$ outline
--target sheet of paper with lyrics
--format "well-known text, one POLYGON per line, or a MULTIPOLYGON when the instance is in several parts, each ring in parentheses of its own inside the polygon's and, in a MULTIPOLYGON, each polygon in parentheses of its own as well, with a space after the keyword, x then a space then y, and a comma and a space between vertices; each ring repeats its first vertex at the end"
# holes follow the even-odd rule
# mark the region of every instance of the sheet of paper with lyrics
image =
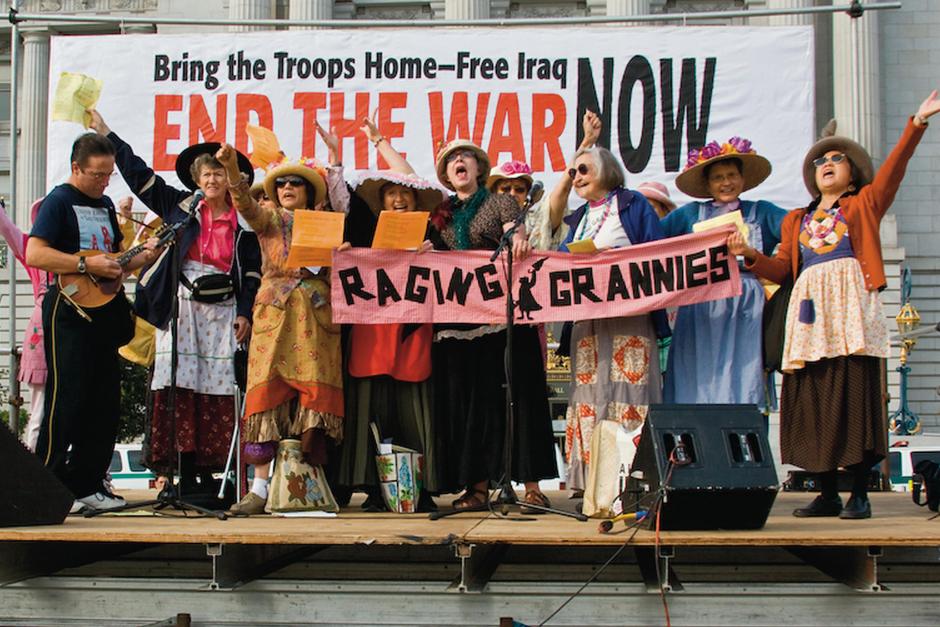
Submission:
POLYGON ((425 238, 430 213, 422 211, 382 211, 379 216, 375 234, 372 243, 372 248, 382 249, 415 250, 421 245, 425 238))
POLYGON ((52 106, 53 110, 53 120, 69 121, 81 124, 87 129, 90 125, 91 117, 87 110, 95 107, 99 99, 103 83, 101 80, 80 73, 62 72, 59 78, 52 106))
POLYGON ((345 213, 326 211, 296 210, 294 214, 294 219, 291 244, 286 266, 294 268, 313 266, 330 266, 332 262, 332 251, 343 243, 345 213))

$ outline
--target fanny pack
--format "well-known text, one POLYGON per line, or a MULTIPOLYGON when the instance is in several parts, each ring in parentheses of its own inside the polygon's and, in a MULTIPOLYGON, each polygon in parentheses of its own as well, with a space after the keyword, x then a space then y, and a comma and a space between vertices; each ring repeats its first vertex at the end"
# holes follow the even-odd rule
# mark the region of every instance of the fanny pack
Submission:
POLYGON ((233 296, 235 291, 234 282, 230 274, 219 273, 200 276, 193 281, 189 281, 186 276, 181 274, 180 281, 191 293, 191 298, 199 302, 208 303, 218 303, 227 300, 233 296))

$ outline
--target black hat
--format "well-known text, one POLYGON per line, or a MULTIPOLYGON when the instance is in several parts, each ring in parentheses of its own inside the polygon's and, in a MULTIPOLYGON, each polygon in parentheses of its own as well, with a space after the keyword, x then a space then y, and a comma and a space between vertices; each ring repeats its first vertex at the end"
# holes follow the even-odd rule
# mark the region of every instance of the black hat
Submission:
MULTIPOLYGON (((205 154, 215 155, 222 145, 218 142, 205 142, 190 146, 181 152, 177 158, 175 166, 177 177, 187 188, 193 191, 197 190, 198 186, 192 177, 191 166, 198 157, 205 154)), ((236 150, 239 170, 248 176, 248 184, 251 185, 254 179, 254 170, 247 156, 236 150)))

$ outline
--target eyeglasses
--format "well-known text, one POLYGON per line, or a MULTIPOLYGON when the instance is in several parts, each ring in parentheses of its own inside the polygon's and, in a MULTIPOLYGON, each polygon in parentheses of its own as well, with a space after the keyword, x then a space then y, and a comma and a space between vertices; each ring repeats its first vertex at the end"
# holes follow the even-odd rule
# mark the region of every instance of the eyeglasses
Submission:
POLYGON ((302 177, 296 176, 288 176, 284 177, 277 177, 275 180, 275 188, 281 188, 289 184, 294 187, 299 187, 303 186, 305 181, 302 177))
POLYGON ((817 158, 813 161, 813 165, 817 168, 821 167, 827 163, 831 161, 834 165, 843 162, 847 157, 843 154, 839 153, 831 156, 832 157, 822 156, 817 158))
POLYGON ((471 150, 457 150, 446 156, 445 165, 450 163, 459 157, 466 159, 475 158, 475 153, 471 150))
POLYGON ((589 168, 587 164, 581 162, 576 168, 572 168, 568 170, 568 174, 571 179, 575 178, 577 174, 581 174, 583 176, 588 174, 589 168))
POLYGON ((95 172, 93 171, 79 170, 84 174, 92 178, 97 181, 101 181, 110 179, 111 177, 115 175, 115 171, 107 172, 95 172))

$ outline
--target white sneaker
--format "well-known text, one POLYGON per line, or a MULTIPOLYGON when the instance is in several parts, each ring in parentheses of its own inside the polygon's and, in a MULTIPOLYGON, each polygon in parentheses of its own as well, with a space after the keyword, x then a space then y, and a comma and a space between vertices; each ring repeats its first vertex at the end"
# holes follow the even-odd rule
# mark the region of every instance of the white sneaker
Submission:
POLYGON ((118 508, 126 505, 126 501, 122 498, 114 495, 110 495, 103 492, 97 492, 88 496, 78 499, 75 503, 79 503, 92 510, 108 510, 118 508))
POLYGON ((83 503, 78 500, 75 500, 72 505, 70 509, 69 514, 76 514, 81 513, 85 506, 83 503))

